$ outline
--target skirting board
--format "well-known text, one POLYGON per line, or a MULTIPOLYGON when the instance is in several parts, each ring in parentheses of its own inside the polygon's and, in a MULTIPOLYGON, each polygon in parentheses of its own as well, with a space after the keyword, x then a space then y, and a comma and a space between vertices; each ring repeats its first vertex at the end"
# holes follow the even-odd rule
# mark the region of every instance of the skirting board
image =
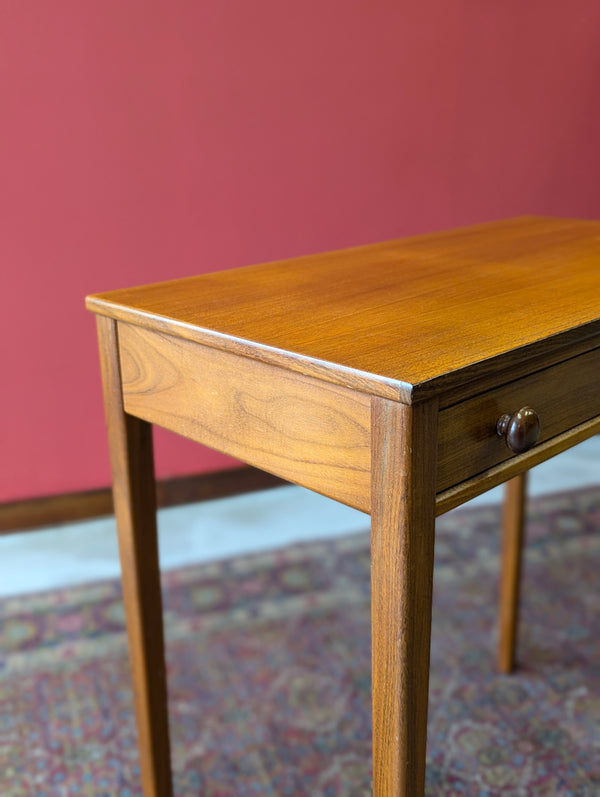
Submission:
MULTIPOLYGON (((0 504, 0 534, 37 529, 45 526, 76 521, 111 514, 113 510, 111 489, 107 487, 95 490, 28 499, 0 504)), ((287 484, 284 480, 256 468, 245 466, 221 471, 166 479, 157 481, 157 503, 161 508, 260 490, 287 484)))

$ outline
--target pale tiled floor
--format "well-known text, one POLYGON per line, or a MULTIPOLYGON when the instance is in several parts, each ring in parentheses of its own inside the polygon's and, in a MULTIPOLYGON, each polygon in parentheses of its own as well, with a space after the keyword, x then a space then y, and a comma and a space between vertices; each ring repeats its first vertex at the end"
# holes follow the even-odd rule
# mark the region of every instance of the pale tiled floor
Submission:
MULTIPOLYGON (((163 510, 159 514, 161 566, 166 569, 233 555, 283 546, 292 542, 342 535, 368 528, 369 519, 366 515, 298 487, 291 486, 272 490, 163 510)), ((0 537, 0 596, 19 594, 119 576, 119 568, 114 520, 110 517, 0 537)), ((600 484, 600 435, 532 470, 529 493, 534 495, 578 488, 588 484, 600 484)), ((500 502, 502 495, 500 487, 474 500, 471 504, 500 502)))

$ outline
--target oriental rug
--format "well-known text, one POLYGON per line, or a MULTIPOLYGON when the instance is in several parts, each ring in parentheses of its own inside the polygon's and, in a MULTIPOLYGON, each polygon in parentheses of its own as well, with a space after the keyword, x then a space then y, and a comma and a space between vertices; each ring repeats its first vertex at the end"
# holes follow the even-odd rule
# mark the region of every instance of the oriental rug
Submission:
MULTIPOLYGON (((187 568, 164 574, 164 589, 171 727, 175 792, 178 797, 286 797, 361 797, 371 793, 370 752, 369 548, 366 533, 187 568)), ((509 677, 495 671, 499 529, 499 507, 457 509, 439 519, 437 530, 428 741, 428 796, 494 797, 498 795, 549 797, 592 797, 600 792, 600 487, 529 501, 518 672, 509 677)), ((130 681, 119 582, 108 582, 0 601, 0 794, 4 797, 130 797, 141 794, 130 681)))

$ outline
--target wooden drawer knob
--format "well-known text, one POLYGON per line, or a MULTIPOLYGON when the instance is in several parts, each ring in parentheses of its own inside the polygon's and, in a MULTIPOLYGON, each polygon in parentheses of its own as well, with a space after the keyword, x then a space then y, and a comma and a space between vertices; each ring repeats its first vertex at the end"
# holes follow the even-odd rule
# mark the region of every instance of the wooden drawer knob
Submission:
POLYGON ((504 437, 507 446, 515 454, 523 453, 533 447, 539 438, 541 430, 540 418, 536 411, 530 407, 523 407, 512 415, 504 414, 498 419, 496 428, 498 435, 504 437))

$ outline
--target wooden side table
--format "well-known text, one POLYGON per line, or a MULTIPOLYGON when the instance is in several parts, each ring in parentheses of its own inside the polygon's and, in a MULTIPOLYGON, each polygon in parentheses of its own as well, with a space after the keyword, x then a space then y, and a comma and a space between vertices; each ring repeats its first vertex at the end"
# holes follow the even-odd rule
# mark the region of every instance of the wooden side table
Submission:
POLYGON ((90 296, 86 304, 97 316, 130 652, 133 673, 144 795, 166 797, 172 794, 150 424, 158 424, 371 514, 372 538, 373 778, 376 797, 416 797, 424 792, 434 531, 434 517, 600 431, 600 222, 529 217, 90 296))

